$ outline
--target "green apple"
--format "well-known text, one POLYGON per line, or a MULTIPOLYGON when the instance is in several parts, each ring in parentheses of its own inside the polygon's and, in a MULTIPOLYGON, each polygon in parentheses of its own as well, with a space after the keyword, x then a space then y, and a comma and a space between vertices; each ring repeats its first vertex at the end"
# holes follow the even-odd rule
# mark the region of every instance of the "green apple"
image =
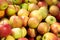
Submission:
POLYGON ((48 10, 47 7, 43 6, 44 7, 40 7, 39 12, 40 15, 42 15, 42 17, 44 20, 47 16, 48 14, 48 10))
POLYGON ((6 11, 6 14, 9 16, 15 15, 16 14, 16 10, 14 6, 13 5, 9 5, 6 11))
POLYGON ((36 38, 36 40, 41 40, 42 36, 41 38, 41 35, 38 35, 36 38))
POLYGON ((57 6, 53 5, 51 7, 50 5, 49 11, 51 15, 56 16, 58 15, 59 9, 57 6))
POLYGON ((39 14, 38 10, 35 10, 31 12, 29 16, 30 17, 36 17, 40 23, 42 20, 42 16, 40 15, 39 14))
POLYGON ((12 0, 14 4, 21 4, 22 2, 22 0, 12 0))
POLYGON ((38 5, 37 5, 33 3, 31 3, 30 5, 29 3, 28 10, 29 11, 38 10, 39 9, 38 5))
POLYGON ((51 33, 45 33, 42 38, 42 40, 58 40, 58 38, 55 34, 51 33))
POLYGON ((28 26, 31 28, 37 28, 39 23, 39 22, 35 17, 31 17, 28 21, 28 26))
POLYGON ((17 14, 19 16, 28 16, 29 14, 29 12, 25 9, 20 9, 17 14))
POLYGON ((56 18, 53 16, 46 16, 48 17, 44 20, 49 24, 52 24, 56 22, 56 18))
POLYGON ((11 16, 9 20, 10 20, 10 23, 12 27, 22 27, 22 25, 23 23, 21 18, 17 16, 13 15, 15 16, 11 16))

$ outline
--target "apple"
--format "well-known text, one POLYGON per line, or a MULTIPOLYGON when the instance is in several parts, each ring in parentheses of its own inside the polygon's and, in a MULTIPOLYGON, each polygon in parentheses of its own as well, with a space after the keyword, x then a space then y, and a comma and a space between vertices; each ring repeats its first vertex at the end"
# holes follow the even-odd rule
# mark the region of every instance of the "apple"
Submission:
POLYGON ((37 3, 37 0, 29 0, 30 3, 37 3))
POLYGON ((0 18, 4 17, 5 13, 5 11, 4 10, 0 10, 0 18))
POLYGON ((48 24, 52 24, 56 22, 57 21, 55 17, 53 16, 47 16, 45 20, 48 24))
POLYGON ((42 16, 40 15, 39 14, 38 10, 35 10, 31 12, 29 16, 29 17, 33 17, 37 18, 40 23, 42 20, 42 16))
POLYGON ((54 16, 58 15, 59 9, 57 6, 53 5, 51 6, 50 6, 49 10, 50 14, 54 16))
POLYGON ((34 37, 29 37, 28 40, 34 40, 34 37))
POLYGON ((42 15, 42 18, 45 19, 46 18, 48 14, 48 11, 47 7, 43 6, 44 7, 40 7, 39 10, 38 10, 40 15, 42 15))
POLYGON ((23 26, 26 27, 28 23, 29 17, 25 16, 21 16, 23 22, 23 26))
POLYGON ((13 1, 11 0, 6 0, 9 5, 12 5, 13 3, 13 1))
POLYGON ((0 24, 0 37, 5 37, 11 34, 11 26, 7 23, 3 22, 1 23, 0 24))
POLYGON ((9 5, 6 11, 6 14, 9 16, 15 15, 16 14, 16 10, 14 6, 13 5, 9 5))
POLYGON ((58 40, 58 38, 55 34, 51 33, 45 33, 42 38, 42 40, 58 40))
POLYGON ((58 2, 57 5, 60 9, 60 2, 58 2))
POLYGON ((20 9, 17 14, 19 16, 28 16, 29 14, 29 12, 25 9, 20 9))
POLYGON ((35 17, 31 17, 28 21, 28 26, 31 28, 37 28, 39 24, 39 22, 35 17))
POLYGON ((20 38, 17 40, 29 40, 26 38, 20 38))
POLYGON ((44 1, 39 1, 38 4, 39 7, 47 6, 47 3, 44 1))
POLYGON ((57 39, 60 40, 60 38, 57 39))
POLYGON ((13 16, 11 16, 9 20, 10 20, 10 23, 12 27, 22 27, 22 25, 23 23, 21 18, 15 15, 13 16))
POLYGON ((36 38, 36 40, 41 40, 41 35, 38 35, 36 38))
POLYGON ((9 35, 6 37, 6 40, 15 40, 15 38, 13 36, 9 35))
POLYGON ((35 29, 28 28, 28 35, 31 37, 36 37, 36 33, 35 29))
POLYGON ((49 24, 45 22, 41 22, 38 27, 37 30, 40 34, 44 34, 48 32, 49 32, 50 28, 49 24))
POLYGON ((0 10, 4 10, 7 9, 8 5, 9 4, 5 1, 1 0, 0 5, 0 10))
POLYGON ((12 0, 14 4, 21 4, 22 2, 22 0, 12 0))
POLYGON ((19 28, 12 28, 12 36, 16 39, 21 38, 22 34, 21 33, 21 29, 19 28))
POLYGON ((29 4, 28 8, 28 12, 29 10, 30 12, 34 10, 38 10, 39 9, 38 5, 37 5, 33 3, 29 4))
POLYGON ((27 10, 28 8, 28 4, 27 3, 23 3, 22 6, 22 8, 27 10))
POLYGON ((56 14, 56 18, 60 23, 60 11, 57 16, 56 14))

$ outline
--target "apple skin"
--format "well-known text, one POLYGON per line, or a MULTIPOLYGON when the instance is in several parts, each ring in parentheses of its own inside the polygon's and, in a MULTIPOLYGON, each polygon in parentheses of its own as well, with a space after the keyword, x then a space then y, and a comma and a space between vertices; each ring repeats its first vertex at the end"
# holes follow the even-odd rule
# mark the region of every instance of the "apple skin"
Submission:
POLYGON ((39 1, 38 4, 39 7, 47 6, 47 3, 44 1, 39 1))
POLYGON ((31 37, 36 37, 36 33, 35 29, 28 28, 28 35, 31 37))
POLYGON ((54 16, 58 15, 59 11, 59 8, 57 6, 53 5, 51 6, 50 6, 49 10, 50 14, 54 16))
POLYGON ((14 4, 21 4, 22 2, 22 0, 12 0, 14 4))
POLYGON ((29 16, 29 17, 33 17, 37 18, 40 23, 42 20, 42 16, 40 15, 39 14, 38 10, 35 10, 31 12, 29 16))
POLYGON ((29 14, 29 12, 25 9, 20 9, 17 14, 19 16, 28 16, 29 14))
POLYGON ((31 28, 37 28, 39 24, 39 22, 35 17, 31 17, 28 21, 28 26, 31 28))
POLYGON ((53 16, 47 16, 45 20, 48 24, 52 24, 56 22, 57 21, 55 17, 53 16))
POLYGON ((56 18, 60 23, 60 11, 56 17, 56 18))
POLYGON ((13 36, 9 35, 6 37, 6 40, 15 40, 15 38, 13 36))
POLYGON ((30 11, 30 12, 34 10, 38 10, 39 9, 38 5, 37 5, 33 3, 31 5, 30 3, 28 7, 28 11, 30 11))
POLYGON ((21 16, 23 22, 23 26, 26 27, 28 23, 29 17, 25 16, 21 16))
POLYGON ((47 7, 43 6, 44 7, 40 7, 38 11, 41 16, 42 14, 42 18, 45 19, 46 18, 48 14, 48 10, 47 7))
POLYGON ((51 33, 47 33, 43 35, 42 40, 58 40, 58 38, 55 34, 51 33))
POLYGON ((6 10, 6 14, 9 16, 15 15, 16 11, 15 7, 13 5, 9 5, 7 9, 6 10))
POLYGON ((60 38, 57 39, 60 40, 60 38))
POLYGON ((5 13, 5 11, 4 10, 0 10, 0 18, 4 17, 5 13))
POLYGON ((17 40, 29 40, 26 38, 20 38, 17 40))
POLYGON ((12 27, 22 27, 23 23, 21 18, 15 15, 11 16, 9 20, 10 20, 10 23, 12 27))
POLYGON ((42 36, 41 38, 41 35, 38 35, 36 38, 36 40, 41 40, 42 36))
POLYGON ((60 2, 58 2, 57 5, 60 9, 60 2))
POLYGON ((46 22, 41 22, 43 23, 40 23, 37 29, 37 30, 40 34, 44 34, 48 32, 50 29, 50 28, 49 24, 45 23, 46 22))
POLYGON ((6 0, 9 5, 13 5, 13 1, 11 0, 6 0))
POLYGON ((11 26, 8 24, 4 22, 2 23, 0 23, 0 37, 5 37, 11 34, 11 26))
POLYGON ((28 40, 34 40, 34 37, 29 37, 28 40))
POLYGON ((7 1, 3 0, 1 0, 0 3, 0 10, 4 10, 7 9, 8 5, 7 1))

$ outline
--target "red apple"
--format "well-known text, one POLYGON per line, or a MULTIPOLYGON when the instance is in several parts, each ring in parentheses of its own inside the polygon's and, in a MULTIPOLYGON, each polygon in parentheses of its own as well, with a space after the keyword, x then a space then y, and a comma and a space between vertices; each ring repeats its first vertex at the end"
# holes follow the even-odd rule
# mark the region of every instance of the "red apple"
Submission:
POLYGON ((0 37, 5 37, 11 34, 11 26, 8 24, 4 22, 0 24, 0 37))
POLYGON ((27 38, 30 40, 34 40, 34 38, 30 37, 31 38, 27 38))
POLYGON ((60 9, 60 2, 58 2, 57 5, 60 9))
POLYGON ((26 38, 20 38, 17 40, 29 40, 26 38))
POLYGON ((47 6, 47 3, 43 1, 39 1, 38 4, 39 7, 46 6, 47 6))

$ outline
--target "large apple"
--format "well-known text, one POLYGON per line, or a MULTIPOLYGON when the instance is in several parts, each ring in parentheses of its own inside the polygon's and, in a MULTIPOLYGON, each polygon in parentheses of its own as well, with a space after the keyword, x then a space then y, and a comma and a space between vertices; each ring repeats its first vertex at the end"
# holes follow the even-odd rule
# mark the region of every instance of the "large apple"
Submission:
POLYGON ((19 16, 28 16, 29 14, 29 12, 25 9, 20 9, 17 14, 19 16))
POLYGON ((37 28, 39 23, 39 22, 35 17, 31 17, 28 21, 28 26, 31 28, 37 28))
POLYGON ((7 9, 8 5, 8 3, 4 0, 5 1, 1 0, 0 5, 0 10, 4 10, 7 9))
POLYGON ((38 5, 37 5, 33 3, 31 3, 30 5, 29 3, 28 10, 29 11, 38 10, 39 9, 38 5))
POLYGON ((51 33, 45 33, 42 38, 42 40, 58 40, 58 38, 55 34, 51 33))
POLYGON ((36 37, 36 33, 35 29, 28 28, 28 35, 31 37, 36 37))
POLYGON ((47 16, 45 20, 48 24, 52 24, 56 22, 57 21, 55 17, 53 16, 47 16))
POLYGON ((50 14, 54 16, 58 15, 59 11, 59 8, 57 6, 53 5, 51 6, 50 6, 49 10, 50 14))
POLYGON ((13 5, 9 5, 6 11, 6 14, 9 16, 15 15, 16 11, 15 7, 13 5))
POLYGON ((23 23, 21 18, 17 16, 13 15, 15 16, 11 16, 10 19, 10 23, 12 27, 22 27, 22 25, 23 23))
POLYGON ((43 6, 44 7, 40 7, 39 10, 38 10, 40 15, 42 15, 42 18, 45 19, 47 17, 48 13, 47 7, 43 6))
POLYGON ((42 20, 42 16, 40 15, 39 14, 38 10, 35 10, 31 12, 29 16, 29 17, 33 17, 37 18, 40 23, 42 20))
POLYGON ((50 29, 50 28, 49 24, 45 23, 46 22, 41 22, 43 23, 40 23, 37 29, 37 30, 40 34, 44 34, 48 32, 50 29))

